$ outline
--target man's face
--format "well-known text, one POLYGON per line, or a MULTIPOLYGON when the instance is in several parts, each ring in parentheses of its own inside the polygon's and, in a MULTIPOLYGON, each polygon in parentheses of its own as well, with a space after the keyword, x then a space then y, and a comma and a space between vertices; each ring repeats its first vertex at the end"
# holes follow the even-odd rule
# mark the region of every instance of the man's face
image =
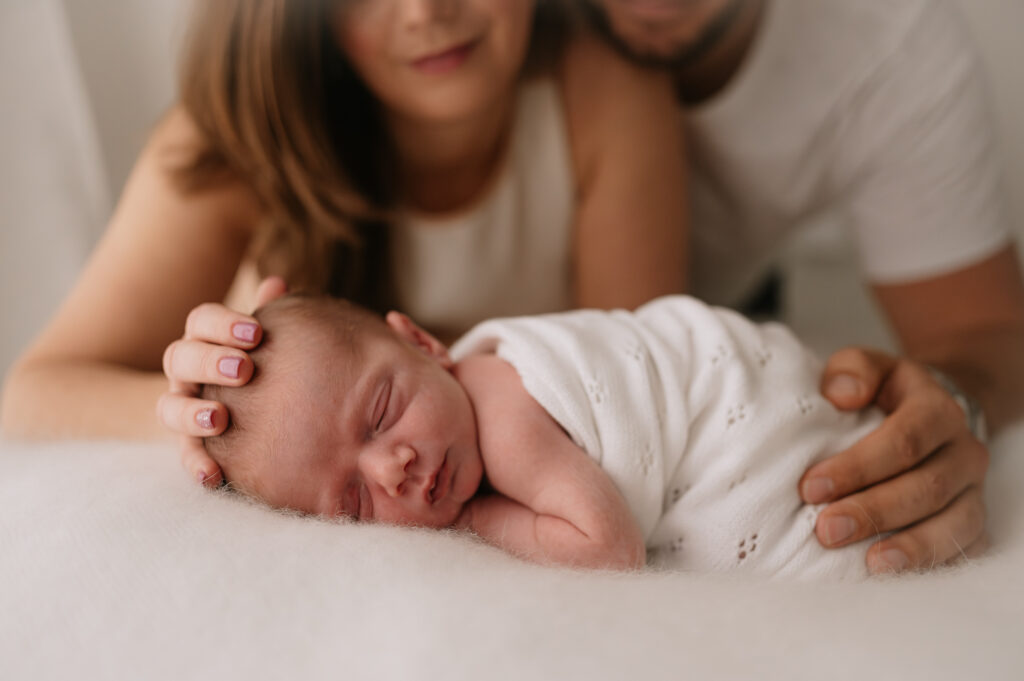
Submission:
POLYGON ((588 0, 596 12, 598 23, 623 50, 638 61, 657 66, 674 67, 684 63, 692 48, 700 42, 705 33, 722 13, 731 10, 732 0, 588 0))

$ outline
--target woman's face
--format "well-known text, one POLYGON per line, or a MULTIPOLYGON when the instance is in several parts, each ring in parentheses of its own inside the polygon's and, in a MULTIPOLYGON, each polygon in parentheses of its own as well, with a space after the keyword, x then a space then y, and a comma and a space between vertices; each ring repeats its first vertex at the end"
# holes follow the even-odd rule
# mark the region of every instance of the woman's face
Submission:
POLYGON ((336 17, 335 32, 343 51, 358 74, 387 108, 398 115, 436 122, 446 122, 485 112, 509 92, 520 72, 529 42, 534 5, 533 0, 341 0, 336 17))

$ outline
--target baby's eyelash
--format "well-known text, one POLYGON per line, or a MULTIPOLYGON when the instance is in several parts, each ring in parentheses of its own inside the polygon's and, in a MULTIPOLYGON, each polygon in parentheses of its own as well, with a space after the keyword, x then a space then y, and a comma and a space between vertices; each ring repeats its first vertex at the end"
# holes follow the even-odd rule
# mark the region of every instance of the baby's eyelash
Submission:
POLYGON ((390 403, 391 382, 386 384, 381 400, 382 405, 379 409, 379 415, 374 425, 375 432, 379 432, 385 419, 390 403))

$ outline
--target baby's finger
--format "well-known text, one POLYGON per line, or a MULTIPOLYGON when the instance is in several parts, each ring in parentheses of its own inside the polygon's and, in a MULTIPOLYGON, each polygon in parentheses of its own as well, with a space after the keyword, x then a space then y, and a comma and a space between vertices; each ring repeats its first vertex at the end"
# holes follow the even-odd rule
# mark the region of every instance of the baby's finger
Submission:
POLYGON ((252 377, 253 367, 251 359, 242 351, 193 340, 179 340, 169 345, 164 354, 163 361, 164 372, 171 380, 173 384, 189 383, 234 386, 244 385, 252 377))
POLYGON ((207 487, 216 487, 220 485, 223 478, 221 469, 205 450, 202 439, 194 437, 183 436, 181 440, 181 447, 180 451, 182 463, 185 469, 191 477, 207 487))
POLYGON ((851 347, 839 350, 830 357, 822 374, 821 393, 839 409, 860 409, 868 405, 874 398, 886 378, 896 365, 897 359, 880 351, 864 348, 851 347))
POLYGON ((206 303, 195 308, 189 313, 186 323, 185 338, 241 349, 250 349, 259 344, 262 334, 262 329, 255 318, 234 311, 220 304, 206 303))
POLYGON ((158 418, 164 426, 174 431, 187 435, 202 437, 217 435, 224 431, 228 422, 227 410, 218 402, 201 400, 184 395, 167 392, 158 399, 157 410, 158 418))
POLYGON ((983 538, 985 517, 985 511, 980 488, 973 486, 968 489, 942 512, 917 525, 874 544, 867 552, 867 565, 872 574, 929 568, 965 556, 964 547, 970 547, 983 538))
MULTIPOLYGON (((892 479, 834 503, 822 511, 817 520, 816 533, 823 546, 838 547, 883 533, 910 526, 941 511, 970 486, 983 482, 986 467, 982 456, 967 456, 951 444, 928 459, 920 466, 892 479)), ((956 444, 966 448, 976 447, 983 449, 981 444, 965 438, 965 442, 956 444)))

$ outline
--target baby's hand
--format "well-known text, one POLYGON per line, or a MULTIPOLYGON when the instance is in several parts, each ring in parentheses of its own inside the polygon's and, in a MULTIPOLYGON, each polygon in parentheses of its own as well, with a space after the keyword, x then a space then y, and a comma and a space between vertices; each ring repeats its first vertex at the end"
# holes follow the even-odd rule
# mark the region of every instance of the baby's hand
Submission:
MULTIPOLYGON (((184 337, 168 346, 164 354, 163 369, 169 380, 169 390, 160 397, 157 406, 158 419, 168 428, 181 434, 181 459, 186 470, 202 484, 216 487, 222 480, 220 468, 206 452, 202 438, 222 433, 229 423, 229 414, 221 403, 197 399, 201 384, 232 386, 244 385, 252 376, 253 363, 245 351, 256 347, 261 340, 262 329, 254 318, 234 311, 220 304, 206 303, 194 308, 188 315, 184 337)), ((287 288, 283 279, 272 277, 262 281, 257 296, 259 306, 282 295, 287 288)))

